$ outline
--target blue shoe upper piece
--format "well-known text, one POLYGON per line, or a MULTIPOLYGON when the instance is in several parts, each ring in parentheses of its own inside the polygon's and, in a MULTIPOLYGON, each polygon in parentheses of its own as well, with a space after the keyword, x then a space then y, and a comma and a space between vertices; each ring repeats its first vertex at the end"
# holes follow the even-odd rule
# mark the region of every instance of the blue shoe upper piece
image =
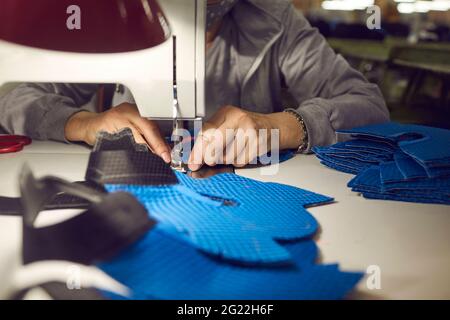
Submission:
POLYGON ((424 165, 425 166, 450 166, 450 130, 417 125, 409 125, 390 122, 387 123, 363 127, 350 130, 344 130, 339 132, 350 134, 357 137, 377 138, 398 145, 402 151, 424 165))
POLYGON ((367 198, 427 203, 450 204, 450 131, 448 130, 415 125, 404 125, 393 122, 342 131, 343 134, 350 134, 354 139, 330 147, 314 148, 314 152, 324 165, 344 172, 357 175, 348 185, 355 191, 360 192, 367 198))
POLYGON ((131 289, 132 293, 131 299, 171 299, 175 300, 258 299, 341 299, 353 288, 362 277, 362 273, 353 273, 341 272, 336 265, 315 265, 318 252, 316 246, 312 240, 301 241, 294 244, 285 244, 285 248, 292 258, 292 262, 288 265, 279 267, 270 266, 264 267, 251 267, 227 263, 203 253, 176 236, 157 229, 148 233, 146 237, 109 262, 98 265, 102 270, 131 289))
MULTIPOLYGON (((132 193, 148 210, 150 215, 160 223, 142 239, 109 261, 98 265, 102 270, 132 290, 131 299, 173 299, 177 300, 210 299, 342 299, 362 278, 362 273, 343 272, 335 265, 316 265, 318 250, 311 238, 317 231, 318 225, 315 219, 305 210, 305 206, 316 205, 331 202, 331 198, 281 184, 259 182, 232 174, 223 174, 204 179, 194 179, 177 172, 179 184, 171 186, 106 185, 109 192, 124 191, 132 193)), ((115 300, 123 297, 108 295, 115 300)))
POLYGON ((296 240, 309 237, 317 232, 318 222, 306 211, 305 207, 332 202, 332 198, 297 188, 280 184, 259 182, 232 174, 222 174, 206 179, 194 179, 177 172, 179 184, 171 186, 109 185, 104 186, 109 192, 124 191, 133 194, 146 208, 152 217, 159 222, 158 227, 166 232, 181 236, 197 248, 205 252, 228 260, 251 264, 266 263, 285 263, 292 259, 290 253, 276 240, 296 240))

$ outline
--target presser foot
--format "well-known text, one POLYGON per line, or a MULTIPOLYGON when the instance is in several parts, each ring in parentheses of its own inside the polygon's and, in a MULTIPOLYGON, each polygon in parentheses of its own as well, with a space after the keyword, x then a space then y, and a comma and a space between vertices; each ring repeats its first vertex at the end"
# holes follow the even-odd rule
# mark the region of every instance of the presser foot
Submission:
POLYGON ((172 151, 172 159, 171 166, 173 170, 183 173, 187 173, 188 172, 188 168, 187 164, 183 163, 182 158, 183 160, 182 143, 177 143, 179 144, 176 144, 172 151))

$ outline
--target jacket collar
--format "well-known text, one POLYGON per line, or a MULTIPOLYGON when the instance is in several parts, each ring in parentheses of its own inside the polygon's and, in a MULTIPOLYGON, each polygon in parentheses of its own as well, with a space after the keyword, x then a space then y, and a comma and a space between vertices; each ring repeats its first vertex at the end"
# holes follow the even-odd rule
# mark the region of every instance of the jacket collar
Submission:
POLYGON ((240 36, 245 39, 248 44, 244 48, 240 48, 239 56, 243 57, 243 62, 241 69, 245 75, 242 86, 244 87, 259 67, 264 57, 278 38, 282 35, 284 28, 282 21, 283 15, 289 4, 287 1, 275 0, 268 1, 266 0, 241 0, 236 5, 232 12, 232 16, 239 30, 240 36))

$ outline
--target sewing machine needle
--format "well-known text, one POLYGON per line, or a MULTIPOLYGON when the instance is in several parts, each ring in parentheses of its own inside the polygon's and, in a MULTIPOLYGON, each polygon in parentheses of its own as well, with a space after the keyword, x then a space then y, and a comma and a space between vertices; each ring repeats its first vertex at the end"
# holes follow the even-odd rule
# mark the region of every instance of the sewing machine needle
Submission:
POLYGON ((173 94, 174 98, 173 103, 173 137, 177 137, 174 141, 174 147, 172 151, 172 167, 176 170, 186 172, 186 171, 183 165, 183 140, 181 135, 181 131, 183 128, 183 122, 180 118, 180 114, 178 97, 177 84, 177 47, 176 36, 173 36, 173 94))

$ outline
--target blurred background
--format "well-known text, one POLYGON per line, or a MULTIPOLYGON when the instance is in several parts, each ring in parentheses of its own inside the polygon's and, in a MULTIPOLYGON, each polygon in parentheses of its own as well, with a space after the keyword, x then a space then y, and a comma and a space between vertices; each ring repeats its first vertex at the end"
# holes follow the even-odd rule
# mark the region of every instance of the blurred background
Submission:
POLYGON ((430 0, 426 1, 406 0, 292 0, 294 4, 325 37, 336 51, 346 57, 349 62, 366 76, 368 80, 379 85, 387 101, 393 120, 403 122, 431 125, 450 129, 450 99, 449 95, 450 81, 450 0, 430 0), (380 6, 380 29, 369 30, 366 22, 373 13, 367 13, 367 8, 375 5, 380 6))
MULTIPOLYGON (((384 95, 394 121, 430 125, 450 129, 450 0, 292 0, 297 9, 303 13, 313 26, 317 28, 328 40, 335 51, 343 55, 353 66, 364 74, 368 80, 379 85, 384 95), (367 8, 376 5, 380 8, 380 29, 370 30, 367 26, 367 20, 373 15, 367 12, 367 8)), ((10 84, 0 88, 0 96, 14 88, 16 84, 10 84)), ((286 106, 291 102, 287 94, 286 106)))

